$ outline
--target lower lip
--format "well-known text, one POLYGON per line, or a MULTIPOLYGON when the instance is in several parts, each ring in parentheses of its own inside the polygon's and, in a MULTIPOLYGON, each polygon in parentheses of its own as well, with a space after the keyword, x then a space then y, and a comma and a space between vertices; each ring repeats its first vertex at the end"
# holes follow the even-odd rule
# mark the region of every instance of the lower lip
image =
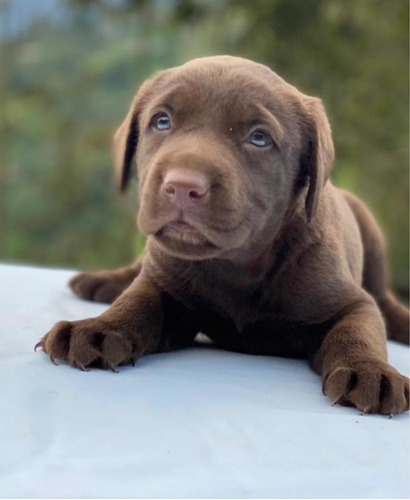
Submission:
POLYGON ((193 226, 188 223, 181 221, 176 222, 170 223, 168 227, 172 229, 175 229, 179 231, 186 232, 197 232, 197 231, 193 226))
POLYGON ((169 224, 162 229, 158 234, 158 236, 162 236, 177 243, 185 245, 192 245, 198 247, 209 246, 213 246, 208 240, 203 237, 201 233, 197 231, 194 227, 187 223, 183 222, 175 222, 169 224))

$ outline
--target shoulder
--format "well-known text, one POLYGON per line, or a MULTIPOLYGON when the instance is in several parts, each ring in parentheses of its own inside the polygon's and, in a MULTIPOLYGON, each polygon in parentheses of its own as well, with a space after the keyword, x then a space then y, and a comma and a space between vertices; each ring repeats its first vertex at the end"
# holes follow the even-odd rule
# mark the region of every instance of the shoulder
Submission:
POLYGON ((342 192, 328 183, 324 190, 317 216, 310 224, 305 224, 303 228, 299 228, 298 240, 294 243, 301 246, 299 254, 294 253, 294 257, 280 279, 280 285, 281 309, 285 311, 296 320, 311 322, 324 322, 350 303, 360 289, 363 260, 361 240, 358 226, 354 216, 342 192))

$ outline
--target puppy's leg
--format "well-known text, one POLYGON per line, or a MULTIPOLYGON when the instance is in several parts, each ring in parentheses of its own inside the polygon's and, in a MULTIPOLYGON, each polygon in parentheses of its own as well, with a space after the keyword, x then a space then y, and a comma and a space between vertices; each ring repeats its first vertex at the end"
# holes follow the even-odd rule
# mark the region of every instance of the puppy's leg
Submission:
POLYGON ((378 302, 378 303, 386 322, 389 338, 405 344, 409 345, 409 337, 410 310, 398 301, 392 292, 386 291, 383 297, 378 302))
MULTIPOLYGON (((164 333, 165 319, 163 294, 152 279, 141 274, 111 306, 108 310, 98 317, 73 322, 63 321, 56 324, 41 340, 36 347, 41 347, 50 357, 52 361, 59 360, 67 360, 70 365, 85 370, 88 365, 94 365, 115 370, 116 365, 134 363, 142 354, 168 350, 182 346, 187 340, 187 332, 174 333, 175 338, 171 338, 172 334, 164 333)), ((192 331, 192 340, 196 332, 192 331)))
POLYGON ((387 334, 390 339, 409 345, 410 335, 409 336, 410 316, 410 312, 408 308, 401 304, 390 289, 388 283, 387 257, 383 239, 380 231, 375 226, 375 221, 374 224, 367 224, 362 230, 362 237, 364 244, 364 259, 363 286, 375 299, 381 311, 386 324, 387 334))
POLYGON ((353 212, 358 223, 362 239, 364 254, 363 283, 363 288, 372 295, 380 308, 386 323, 387 333, 388 337, 392 339, 408 345, 410 337, 409 333, 410 317, 410 313, 409 309, 400 303, 389 288, 389 282, 387 264, 387 256, 386 247, 383 235, 372 214, 362 202, 350 193, 344 191, 344 196, 353 212))
POLYGON ((377 307, 373 300, 363 291, 362 296, 350 306, 326 335, 318 351, 312 360, 312 367, 321 374, 323 382, 323 392, 332 398, 334 402, 353 405, 367 413, 379 413, 389 415, 409 410, 409 379, 401 374, 387 363, 387 355, 384 323, 377 307))
POLYGON ((134 280, 140 272, 142 264, 142 256, 132 266, 120 268, 116 270, 112 270, 95 272, 83 272, 76 275, 69 281, 69 285, 75 294, 84 299, 98 302, 111 303, 118 298, 121 294, 134 280))

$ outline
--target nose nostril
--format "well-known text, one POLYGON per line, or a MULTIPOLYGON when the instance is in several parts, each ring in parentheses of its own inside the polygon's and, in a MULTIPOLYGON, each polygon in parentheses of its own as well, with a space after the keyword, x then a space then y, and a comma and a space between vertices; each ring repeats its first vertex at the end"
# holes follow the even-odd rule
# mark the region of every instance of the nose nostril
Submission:
POLYGON ((189 192, 189 195, 190 199, 195 200, 197 200, 201 198, 203 196, 197 192, 198 191, 192 190, 189 192))
POLYGON ((167 184, 164 186, 164 190, 167 195, 171 197, 174 196, 176 191, 174 186, 171 184, 167 184))

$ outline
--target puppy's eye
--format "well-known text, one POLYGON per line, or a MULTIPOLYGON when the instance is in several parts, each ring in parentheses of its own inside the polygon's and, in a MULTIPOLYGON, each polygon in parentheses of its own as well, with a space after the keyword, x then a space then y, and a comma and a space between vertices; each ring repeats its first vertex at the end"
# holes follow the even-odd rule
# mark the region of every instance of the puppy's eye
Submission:
POLYGON ((259 130, 254 132, 249 136, 249 142, 253 145, 259 148, 267 147, 273 143, 271 136, 267 133, 259 130))
POLYGON ((153 124, 155 128, 161 131, 170 129, 172 124, 171 125, 171 120, 169 116, 165 113, 160 113, 155 116, 153 120, 153 124))

